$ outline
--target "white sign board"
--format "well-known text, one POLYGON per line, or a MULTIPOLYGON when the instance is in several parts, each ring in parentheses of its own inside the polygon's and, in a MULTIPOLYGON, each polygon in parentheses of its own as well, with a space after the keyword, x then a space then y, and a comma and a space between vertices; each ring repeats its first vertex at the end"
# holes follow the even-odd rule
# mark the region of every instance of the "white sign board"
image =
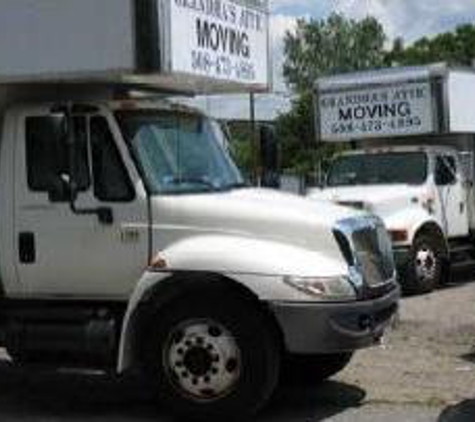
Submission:
POLYGON ((267 11, 246 7, 239 3, 232 0, 211 1, 207 0, 169 0, 171 4, 171 71, 181 73, 247 84, 253 84, 266 86, 269 82, 269 62, 268 35, 269 17, 267 11))
POLYGON ((339 91, 319 93, 318 102, 320 139, 324 141, 345 141, 356 139, 424 134, 434 132, 435 128, 431 87, 429 82, 411 82, 384 87, 349 89, 339 91))

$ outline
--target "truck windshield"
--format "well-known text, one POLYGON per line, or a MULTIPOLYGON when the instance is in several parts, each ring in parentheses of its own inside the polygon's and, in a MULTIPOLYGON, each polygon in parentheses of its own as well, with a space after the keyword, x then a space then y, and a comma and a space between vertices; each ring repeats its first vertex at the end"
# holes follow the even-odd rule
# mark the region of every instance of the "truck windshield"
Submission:
POLYGON ((427 157, 425 153, 421 152, 387 152, 389 153, 365 154, 351 155, 339 157, 333 164, 329 173, 327 181, 328 186, 376 185, 387 184, 401 184, 418 185, 425 182, 427 175, 427 157))
POLYGON ((229 155, 226 146, 220 141, 224 138, 219 136, 219 125, 213 124, 210 120, 198 115, 182 113, 147 111, 131 111, 117 113, 118 120, 144 174, 148 188, 152 194, 168 194, 195 193, 226 190, 244 185, 242 176, 229 155))

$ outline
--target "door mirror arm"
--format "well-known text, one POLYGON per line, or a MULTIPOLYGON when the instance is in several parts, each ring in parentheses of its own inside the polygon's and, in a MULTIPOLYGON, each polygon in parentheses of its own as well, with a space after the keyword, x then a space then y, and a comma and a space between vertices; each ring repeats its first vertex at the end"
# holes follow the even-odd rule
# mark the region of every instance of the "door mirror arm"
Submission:
POLYGON ((86 208, 78 208, 75 202, 70 202, 70 208, 72 212, 76 215, 97 215, 98 219, 100 223, 106 225, 111 225, 114 221, 112 208, 108 207, 86 208))

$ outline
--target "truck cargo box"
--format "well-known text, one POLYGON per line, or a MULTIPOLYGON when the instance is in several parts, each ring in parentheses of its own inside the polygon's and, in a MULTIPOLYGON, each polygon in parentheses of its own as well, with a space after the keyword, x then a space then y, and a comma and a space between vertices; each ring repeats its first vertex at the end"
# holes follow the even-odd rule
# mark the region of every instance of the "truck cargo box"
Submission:
POLYGON ((1 0, 0 8, 0 83, 79 82, 143 83, 172 91, 188 92, 253 91, 267 90, 269 82, 269 23, 268 0, 224 0, 217 2, 186 0, 1 0))
POLYGON ((405 138, 418 135, 442 135, 475 133, 475 72, 468 70, 451 69, 442 64, 428 66, 384 69, 339 75, 319 79, 316 83, 316 101, 317 135, 321 141, 344 141, 396 137, 405 138))

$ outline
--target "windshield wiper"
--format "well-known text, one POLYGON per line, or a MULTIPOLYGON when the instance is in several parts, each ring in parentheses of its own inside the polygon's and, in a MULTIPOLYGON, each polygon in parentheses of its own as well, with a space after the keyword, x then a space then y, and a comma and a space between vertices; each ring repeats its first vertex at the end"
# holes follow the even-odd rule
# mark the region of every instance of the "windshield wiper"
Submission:
POLYGON ((244 182, 234 182, 236 183, 227 184, 222 186, 221 189, 224 190, 230 190, 234 189, 245 188, 249 187, 249 184, 244 182))
POLYGON ((192 177, 186 176, 184 177, 178 177, 170 178, 167 182, 167 183, 174 184, 197 184, 205 186, 213 190, 217 189, 216 188, 216 187, 213 183, 208 180, 204 178, 198 177, 192 177))

